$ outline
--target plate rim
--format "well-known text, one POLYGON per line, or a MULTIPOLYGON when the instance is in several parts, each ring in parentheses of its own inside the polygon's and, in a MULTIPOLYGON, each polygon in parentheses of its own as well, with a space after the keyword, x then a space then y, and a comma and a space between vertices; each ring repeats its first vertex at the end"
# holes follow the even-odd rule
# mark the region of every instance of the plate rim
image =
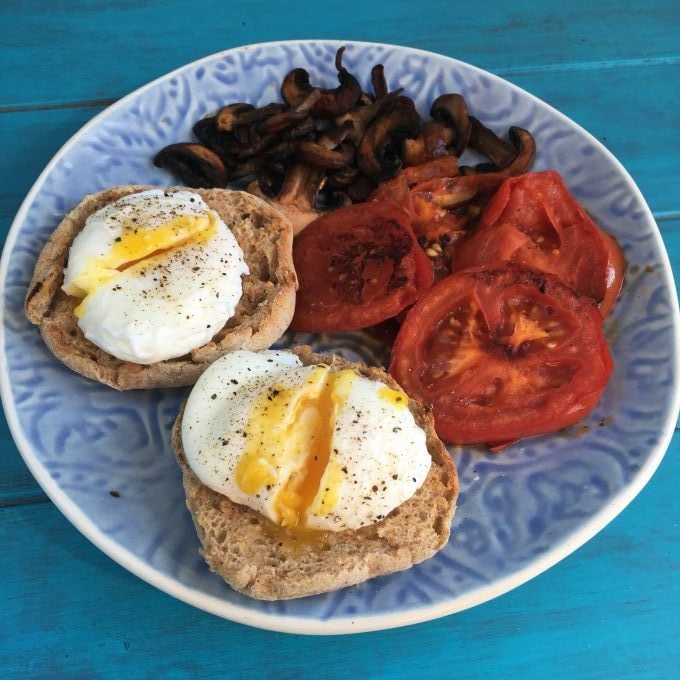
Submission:
POLYGON ((183 584, 152 567, 100 531, 79 506, 66 495, 35 456, 19 422, 7 370, 8 361, 5 349, 5 295, 10 256, 29 208, 55 166, 77 141, 103 120, 159 83, 169 80, 187 70, 234 53, 274 46, 323 44, 337 47, 348 45, 394 49, 450 61, 453 66, 459 64, 538 103, 563 122, 572 127, 606 157, 624 181, 627 189, 638 201, 645 218, 655 227, 652 234, 664 268, 663 279, 670 293, 678 300, 670 259, 654 216, 633 178, 609 149, 579 124, 540 98, 496 74, 454 57, 413 47, 380 42, 316 38, 260 42, 228 48, 187 63, 146 83, 108 106, 75 132, 57 151, 34 182, 20 206, 11 224, 4 244, 0 266, 0 396, 10 431, 20 453, 30 472, 57 508, 82 535, 107 556, 131 573, 169 595, 185 603, 234 622, 272 631, 313 635, 347 634, 391 629, 440 618, 484 603, 520 586, 553 566, 589 541, 623 511, 647 484, 659 466, 670 444, 680 409, 678 362, 680 354, 680 307, 671 304, 674 341, 671 358, 675 391, 662 432, 648 459, 627 485, 577 530, 565 537, 538 558, 513 573, 441 603, 404 610, 357 617, 336 617, 324 620, 251 610, 183 584))

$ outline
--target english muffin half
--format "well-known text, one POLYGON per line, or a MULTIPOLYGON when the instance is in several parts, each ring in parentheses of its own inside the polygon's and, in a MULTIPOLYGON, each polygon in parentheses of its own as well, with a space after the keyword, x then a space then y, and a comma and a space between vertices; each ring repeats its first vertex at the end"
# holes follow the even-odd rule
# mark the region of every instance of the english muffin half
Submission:
MULTIPOLYGON (((360 528, 310 533, 297 533, 280 526, 255 510, 235 502, 205 485, 188 465, 182 438, 183 406, 176 420, 171 441, 182 471, 186 500, 202 546, 201 551, 211 569, 236 590, 257 599, 274 600, 297 598, 321 593, 360 583, 372 578, 406 569, 431 557, 447 543, 458 494, 458 479, 455 467, 447 451, 435 433, 431 411, 412 399, 408 406, 417 426, 423 430, 431 464, 423 483, 412 496, 379 521, 360 528)), ((358 375, 383 383, 394 390, 401 390, 396 382, 381 369, 347 361, 339 357, 314 354, 308 346, 293 349, 305 366, 323 364, 335 371, 352 368, 358 375)))
MULTIPOLYGON (((242 294, 232 317, 215 333, 210 341, 182 356, 149 364, 140 364, 116 358, 88 340, 79 327, 75 311, 81 300, 65 293, 62 286, 71 245, 91 215, 105 206, 123 197, 158 187, 128 185, 115 187, 88 196, 64 218, 52 234, 39 256, 25 301, 27 318, 38 327, 45 342, 55 356, 76 372, 119 390, 181 386, 193 384, 205 368, 217 358, 236 349, 260 350, 268 347, 281 336, 288 326, 294 311, 297 282, 292 259, 293 232, 289 221, 270 205, 248 193, 223 189, 188 189, 200 196, 231 230, 243 252, 249 273, 242 278, 242 294)), ((167 192, 177 192, 181 188, 168 188, 167 192)))

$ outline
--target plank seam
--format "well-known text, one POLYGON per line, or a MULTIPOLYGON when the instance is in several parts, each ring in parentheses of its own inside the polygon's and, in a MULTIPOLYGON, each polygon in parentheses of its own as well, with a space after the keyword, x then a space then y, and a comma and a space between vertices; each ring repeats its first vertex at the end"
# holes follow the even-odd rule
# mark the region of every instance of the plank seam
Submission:
POLYGON ((0 499, 0 511, 6 508, 36 504, 52 503, 47 495, 41 493, 40 495, 26 495, 5 499, 0 499))
POLYGON ((680 211, 668 210, 670 211, 665 211, 653 212, 654 219, 658 222, 662 222, 675 220, 680 219, 680 211))
POLYGON ((33 104, 4 106, 0 106, 0 114, 28 112, 69 109, 80 108, 104 108, 116 102, 119 98, 101 98, 103 99, 81 100, 52 104, 33 104))
POLYGON ((502 77, 520 75, 528 75, 536 73, 571 72, 602 70, 612 70, 618 68, 676 65, 680 64, 680 55, 668 55, 655 57, 640 57, 625 59, 579 62, 572 62, 541 64, 526 66, 511 67, 498 69, 492 72, 502 77))
MULTIPOLYGON (((667 55, 654 57, 638 57, 626 59, 618 59, 581 62, 568 62, 553 64, 541 64, 502 68, 486 67, 487 71, 503 78, 543 73, 553 73, 604 70, 612 70, 618 68, 676 65, 680 65, 680 55, 667 55)), ((70 101, 52 104, 42 103, 0 106, 0 114, 21 112, 83 108, 104 107, 113 104, 120 97, 70 101)), ((129 91, 134 91, 137 87, 129 91)))

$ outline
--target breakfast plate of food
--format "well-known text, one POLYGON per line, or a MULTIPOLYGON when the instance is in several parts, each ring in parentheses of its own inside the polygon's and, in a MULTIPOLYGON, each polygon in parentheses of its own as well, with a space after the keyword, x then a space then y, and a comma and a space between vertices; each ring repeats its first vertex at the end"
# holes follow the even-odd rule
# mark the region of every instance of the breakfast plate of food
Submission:
POLYGON ((89 540, 128 570, 184 602, 237 622, 280 631, 331 634, 391 628, 451 614, 501 595, 550 567, 588 541, 630 503, 655 472, 668 446, 678 414, 679 308, 669 261, 651 212, 627 171, 597 140, 548 104, 490 73, 448 57, 394 45, 316 40, 268 43, 227 50, 182 67, 123 98, 92 120, 61 149, 34 184, 15 218, 3 253, 2 398, 11 432, 30 470, 54 503, 89 540))

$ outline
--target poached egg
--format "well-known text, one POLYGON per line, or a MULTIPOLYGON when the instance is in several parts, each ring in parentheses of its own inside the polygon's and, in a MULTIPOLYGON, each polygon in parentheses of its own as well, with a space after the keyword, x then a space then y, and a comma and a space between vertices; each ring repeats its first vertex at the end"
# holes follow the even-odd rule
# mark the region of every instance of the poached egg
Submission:
POLYGON ((154 189, 122 197, 90 215, 71 246, 62 288, 65 293, 83 299, 75 310, 79 326, 87 339, 108 353, 122 360, 140 364, 150 364, 181 356, 209 342, 233 314, 242 295, 242 276, 248 273, 242 250, 229 228, 198 194, 186 191, 166 191, 154 189))
POLYGON ((290 528, 335 531, 360 528, 379 521, 412 496, 423 483, 432 464, 424 432, 417 425, 409 409, 407 395, 384 384, 361 376, 352 370, 333 370, 327 365, 303 366, 297 356, 289 353, 236 351, 217 360, 200 376, 187 401, 182 422, 182 441, 187 463, 203 484, 237 502, 252 508, 276 523, 290 528))

